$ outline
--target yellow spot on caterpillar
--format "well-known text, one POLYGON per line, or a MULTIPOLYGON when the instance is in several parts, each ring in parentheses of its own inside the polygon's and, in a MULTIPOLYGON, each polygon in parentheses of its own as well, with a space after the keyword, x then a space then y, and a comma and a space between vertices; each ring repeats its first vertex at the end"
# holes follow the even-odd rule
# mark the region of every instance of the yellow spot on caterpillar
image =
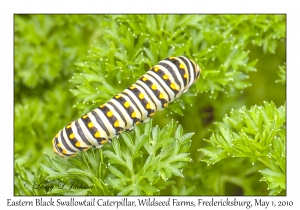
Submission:
POLYGON ((169 79, 168 75, 165 74, 163 77, 163 79, 167 80, 168 79, 169 79))
POLYGON ((162 93, 159 94, 159 99, 164 99, 164 94, 162 93))
POLYGON ((71 124, 70 124, 66 126, 67 129, 71 128, 71 124))
POLYGON ((115 98, 117 99, 121 97, 120 95, 116 95, 115 98))
POLYGON ((140 93, 139 96, 140 99, 143 99, 144 98, 144 94, 142 93, 140 93))
POLYGON ((130 105, 130 103, 126 101, 124 104, 124 105, 127 109, 130 105))
POLYGON ((134 111, 131 115, 132 118, 136 118, 136 113, 134 111))
POLYGON ((171 60, 176 58, 174 57, 169 57, 170 60, 171 58, 171 60))
POLYGON ((80 142, 76 142, 75 146, 78 147, 80 147, 80 142))
POLYGON ((168 105, 168 103, 164 103, 163 106, 163 107, 167 107, 168 105))
POLYGON ((107 140, 103 140, 99 143, 103 144, 107 143, 107 140))
POLYGON ((114 127, 119 127, 119 121, 117 120, 116 122, 115 120, 114 127))
POLYGON ((136 124, 136 125, 140 123, 140 121, 138 121, 134 123, 136 124))
POLYGON ((88 122, 88 127, 91 128, 95 127, 94 126, 92 122, 90 122, 89 124, 88 122))
POLYGON ((181 69, 184 69, 184 66, 181 62, 179 66, 181 69))
POLYGON ((100 132, 98 131, 93 135, 97 138, 100 138, 100 132))
POLYGON ((156 90, 157 88, 155 84, 152 84, 151 88, 152 90, 156 90))
POLYGON ((188 76, 187 74, 186 74, 184 74, 184 78, 186 78, 187 80, 188 76))
POLYGON ((65 149, 63 150, 62 151, 63 154, 67 154, 67 152, 65 149))
POLYGON ((152 117, 156 114, 154 112, 149 115, 152 117))
POLYGON ((143 81, 147 81, 148 79, 145 77, 142 78, 143 81))
POLYGON ((176 90, 176 85, 173 83, 171 83, 170 87, 174 90, 176 90))
POLYGON ((110 111, 108 111, 107 114, 108 117, 112 117, 113 115, 114 114, 110 111))
POLYGON ((133 86, 130 86, 131 91, 132 90, 135 89, 135 86, 131 85, 133 86))
POLYGON ((160 69, 158 67, 154 67, 154 71, 156 72, 160 69))
POLYGON ((56 139, 52 139, 52 144, 54 144, 55 140, 56 139))
POLYGON ((59 143, 58 142, 57 147, 61 147, 61 143, 59 143))
POLYGON ((58 138, 58 132, 55 137, 56 138, 58 138))
POLYGON ((86 119, 88 116, 86 115, 85 114, 82 118, 86 119))
POLYGON ((146 109, 151 109, 151 105, 149 101, 146 106, 146 109))
POLYGON ((74 139, 75 137, 74 133, 70 134, 69 137, 70 139, 74 139))
POLYGON ((84 148, 83 151, 86 151, 90 148, 84 148))
POLYGON ((98 107, 103 108, 104 108, 104 105, 101 105, 98 107))

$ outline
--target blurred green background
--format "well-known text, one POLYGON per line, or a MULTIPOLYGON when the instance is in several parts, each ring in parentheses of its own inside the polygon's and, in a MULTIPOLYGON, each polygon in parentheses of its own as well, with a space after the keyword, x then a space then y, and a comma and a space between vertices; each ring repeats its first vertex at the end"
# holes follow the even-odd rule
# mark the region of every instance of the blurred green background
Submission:
POLYGON ((182 125, 184 132, 194 132, 192 145, 189 151, 193 160, 184 170, 185 178, 175 177, 176 186, 167 188, 164 194, 224 195, 267 194, 266 185, 258 182, 260 178, 258 173, 244 180, 249 186, 256 180, 256 185, 242 189, 231 176, 233 171, 243 171, 234 165, 251 167, 251 163, 244 159, 221 161, 213 167, 199 161, 203 155, 197 150, 207 144, 202 139, 209 139, 214 122, 220 121, 233 108, 239 108, 244 105, 248 108, 253 105, 262 105, 264 101, 273 101, 278 107, 286 102, 286 92, 285 79, 280 82, 275 82, 285 77, 286 47, 285 15, 26 15, 14 15, 14 18, 14 153, 15 163, 22 168, 31 171, 37 170, 43 161, 43 153, 53 156, 51 140, 58 131, 69 122, 75 120, 84 113, 99 105, 131 84, 159 60, 169 56, 185 55, 194 60, 201 66, 203 73, 197 83, 190 91, 154 117, 153 125, 165 126, 172 118, 182 125))

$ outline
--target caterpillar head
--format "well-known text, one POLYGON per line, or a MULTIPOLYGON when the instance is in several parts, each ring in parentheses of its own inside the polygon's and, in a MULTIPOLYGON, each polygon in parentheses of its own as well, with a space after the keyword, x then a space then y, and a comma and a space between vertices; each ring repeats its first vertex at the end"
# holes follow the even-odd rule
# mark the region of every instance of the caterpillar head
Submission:
POLYGON ((59 137, 61 132, 62 132, 62 130, 58 132, 55 137, 54 137, 52 141, 53 151, 58 155, 62 157, 66 157, 71 156, 71 157, 75 155, 75 153, 71 153, 64 147, 66 146, 62 144, 64 143, 61 143, 59 139, 61 137, 59 137))

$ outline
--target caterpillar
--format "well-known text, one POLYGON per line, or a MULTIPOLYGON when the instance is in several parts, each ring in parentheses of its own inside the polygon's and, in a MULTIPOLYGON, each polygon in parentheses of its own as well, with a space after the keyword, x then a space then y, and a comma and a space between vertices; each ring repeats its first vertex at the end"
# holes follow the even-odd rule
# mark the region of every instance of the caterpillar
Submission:
POLYGON ((70 123, 57 133, 52 142, 54 152, 61 156, 73 156, 80 151, 85 151, 93 147, 98 149, 104 144, 111 141, 113 137, 118 135, 124 131, 132 130, 137 123, 149 121, 150 117, 154 116, 155 112, 163 109, 176 98, 188 91, 192 84, 196 82, 200 76, 201 70, 195 62, 183 56, 169 57, 161 61, 149 70, 132 85, 119 94, 116 95, 107 102, 88 113, 83 115, 77 120, 70 123))

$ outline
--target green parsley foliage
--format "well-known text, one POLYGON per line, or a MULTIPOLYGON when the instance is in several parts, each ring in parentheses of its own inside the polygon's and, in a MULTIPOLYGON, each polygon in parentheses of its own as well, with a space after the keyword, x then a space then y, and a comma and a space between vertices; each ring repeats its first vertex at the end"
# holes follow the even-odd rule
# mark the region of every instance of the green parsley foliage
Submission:
MULTIPOLYGON (((104 28, 103 35, 99 42, 94 44, 89 52, 88 60, 77 64, 80 73, 76 73, 70 81, 76 85, 76 89, 72 89, 73 94, 79 99, 77 107, 85 112, 91 108, 95 103, 103 103, 130 85, 160 60, 173 55, 185 55, 195 60, 203 68, 202 79, 196 84, 196 92, 211 92, 211 97, 216 98, 220 92, 230 94, 235 90, 241 90, 251 85, 246 79, 249 72, 256 71, 255 66, 257 60, 249 61, 249 56, 250 51, 245 49, 248 44, 263 46, 264 51, 274 52, 280 40, 285 37, 284 30, 274 30, 278 29, 284 29, 284 16, 252 16, 242 15, 238 16, 230 15, 225 16, 203 15, 132 15, 125 16, 121 15, 108 15, 100 24, 104 28), (235 27, 229 24, 235 20, 235 27), (267 48, 268 43, 272 43, 271 48, 267 48), (243 29, 250 32, 245 34, 243 29), (246 24, 254 26, 249 28, 246 24), (114 88, 115 84, 121 84, 114 88)), ((183 114, 181 110, 171 105, 169 109, 183 114)), ((189 103, 185 97, 184 102, 189 103)))
POLYGON ((237 110, 232 110, 229 115, 224 117, 223 122, 215 122, 215 129, 209 140, 206 141, 211 145, 200 149, 206 156, 201 159, 209 164, 214 164, 226 158, 248 157, 253 166, 257 160, 267 167, 258 171, 264 176, 260 180, 266 182, 270 191, 270 195, 275 195, 286 189, 285 183, 286 179, 286 126, 285 105, 278 108, 276 108, 274 103, 265 102, 263 106, 254 106, 248 110, 244 107, 237 110))
POLYGON ((43 171, 48 175, 46 179, 52 181, 56 188, 48 192, 49 195, 161 195, 160 190, 165 188, 171 183, 166 181, 170 179, 174 176, 183 176, 182 172, 183 168, 191 159, 187 151, 191 144, 192 133, 183 134, 182 126, 178 126, 172 121, 161 130, 158 126, 152 127, 152 121, 144 125, 142 130, 136 125, 133 132, 127 133, 122 133, 120 139, 114 138, 110 147, 106 146, 104 151, 98 149, 90 150, 80 153, 76 157, 67 159, 58 157, 54 158, 45 155, 47 165, 42 165, 43 171), (72 183, 84 183, 83 186, 91 186, 91 189, 83 189, 77 190, 72 187, 72 183), (66 183, 61 190, 62 183, 66 183))
POLYGON ((286 84, 286 65, 284 62, 284 65, 280 66, 279 65, 279 70, 277 72, 278 75, 280 79, 279 79, 274 82, 279 83, 280 83, 284 85, 286 84))

